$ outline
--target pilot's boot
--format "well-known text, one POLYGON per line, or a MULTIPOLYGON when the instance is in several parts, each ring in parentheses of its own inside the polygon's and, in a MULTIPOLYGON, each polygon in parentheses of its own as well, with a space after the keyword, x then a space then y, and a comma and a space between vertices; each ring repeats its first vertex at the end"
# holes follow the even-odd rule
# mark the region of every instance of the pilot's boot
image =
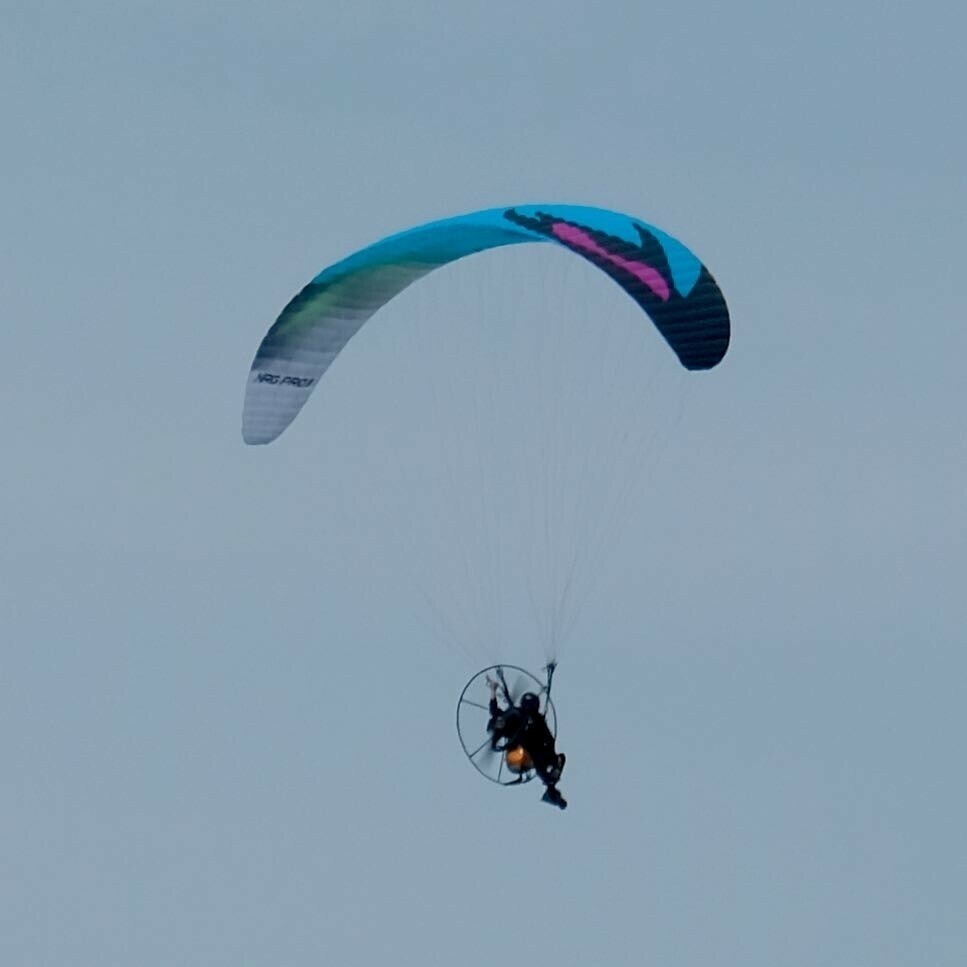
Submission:
POLYGON ((567 803, 563 796, 555 786, 549 785, 546 789, 541 801, 543 801, 556 806, 561 809, 566 809, 567 803))

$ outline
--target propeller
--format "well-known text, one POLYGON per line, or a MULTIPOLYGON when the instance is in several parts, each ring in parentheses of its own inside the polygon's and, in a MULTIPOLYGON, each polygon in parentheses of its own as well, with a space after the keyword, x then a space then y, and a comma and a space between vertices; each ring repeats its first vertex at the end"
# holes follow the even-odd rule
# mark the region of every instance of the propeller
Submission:
POLYGON ((519 705, 520 700, 525 693, 533 690, 533 684, 530 678, 520 673, 516 673, 509 683, 502 669, 498 669, 497 673, 504 699, 508 703, 514 706, 519 705))
POLYGON ((465 687, 458 702, 457 729, 466 754, 476 768, 491 780, 505 785, 529 781, 533 776, 531 769, 519 774, 506 761, 507 744, 513 745, 513 737, 500 739, 495 750, 491 745, 492 733, 486 731, 490 716, 491 682, 496 684, 496 697, 500 708, 519 707, 523 695, 529 692, 538 695, 545 710, 549 704, 548 688, 527 671, 516 666, 504 666, 496 665, 479 672, 465 687))

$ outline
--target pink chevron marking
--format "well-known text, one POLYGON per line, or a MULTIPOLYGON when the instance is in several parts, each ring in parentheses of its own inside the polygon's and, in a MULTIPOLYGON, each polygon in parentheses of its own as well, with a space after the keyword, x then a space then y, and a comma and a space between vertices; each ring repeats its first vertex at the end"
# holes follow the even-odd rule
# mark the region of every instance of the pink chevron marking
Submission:
POLYGON ((615 265, 631 273, 663 301, 668 301, 671 294, 668 284, 657 270, 641 262, 630 260, 606 250, 584 230, 561 222, 555 222, 552 227, 554 235, 569 246, 586 251, 606 259, 615 265))

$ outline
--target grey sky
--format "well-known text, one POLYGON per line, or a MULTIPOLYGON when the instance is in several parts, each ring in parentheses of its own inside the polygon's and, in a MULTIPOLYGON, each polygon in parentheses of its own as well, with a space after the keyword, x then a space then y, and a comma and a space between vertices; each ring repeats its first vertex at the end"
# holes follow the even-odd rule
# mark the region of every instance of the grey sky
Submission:
MULTIPOLYGON (((10 965, 491 964, 505 955, 569 965, 951 965, 967 960, 967 782, 963 777, 967 439, 962 361, 967 349, 960 271, 967 217, 962 6, 949 3, 676 4, 480 3, 0 3, 0 85, 4 458, 0 484, 0 762, 0 961, 10 965), (284 302, 324 265, 394 229, 456 212, 533 199, 595 204, 635 213, 678 235, 709 263, 731 304, 734 346, 719 369, 688 383, 686 404, 563 655, 556 687, 570 809, 561 815, 538 804, 536 792, 491 788, 462 761, 451 725, 456 694, 482 661, 443 641, 415 591, 411 547, 440 509, 418 483, 434 452, 399 431, 422 402, 404 377, 428 367, 404 325, 360 334, 288 434, 270 448, 244 448, 239 431, 244 378, 258 342, 284 302), (379 525, 402 505, 408 525, 393 535, 379 525)), ((432 305, 428 330, 454 310, 442 284, 402 308, 432 305)), ((492 274, 482 263, 452 277, 462 306, 492 274)), ((445 595, 453 583, 443 559, 429 554, 421 581, 445 595)), ((455 438, 456 413, 439 413, 439 435, 455 438)), ((602 307, 631 311, 601 287, 602 307)))

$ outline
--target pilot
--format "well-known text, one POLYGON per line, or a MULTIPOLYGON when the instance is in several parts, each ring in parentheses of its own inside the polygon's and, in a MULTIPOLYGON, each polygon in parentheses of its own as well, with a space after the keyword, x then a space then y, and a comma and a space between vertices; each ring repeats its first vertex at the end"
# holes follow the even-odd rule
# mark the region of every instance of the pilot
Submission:
POLYGON ((499 683, 487 677, 491 695, 489 705, 490 720, 487 727, 491 735, 491 748, 496 751, 500 748, 504 749, 508 765, 515 771, 521 772, 534 768, 546 788, 541 800, 562 809, 567 808, 567 802, 557 788, 566 758, 564 754, 556 752, 554 737, 540 709, 540 697, 532 692, 525 693, 516 706, 509 701, 507 708, 501 708, 497 698, 499 683))

